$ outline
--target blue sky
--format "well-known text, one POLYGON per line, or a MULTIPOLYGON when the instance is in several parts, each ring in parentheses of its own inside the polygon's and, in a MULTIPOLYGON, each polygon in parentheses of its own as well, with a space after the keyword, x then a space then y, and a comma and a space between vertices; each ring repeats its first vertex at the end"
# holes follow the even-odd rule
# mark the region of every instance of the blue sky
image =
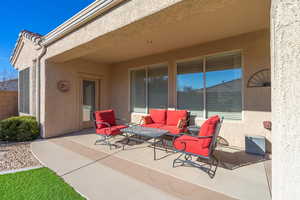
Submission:
POLYGON ((9 1, 2 1, 0 8, 0 18, 1 16, 0 25, 0 79, 2 79, 3 75, 11 77, 17 77, 17 73, 9 63, 9 58, 18 36, 19 32, 24 29, 44 35, 52 30, 88 5, 94 1, 92 0, 54 0, 50 1, 30 0, 25 1, 23 0, 11 0, 9 1))

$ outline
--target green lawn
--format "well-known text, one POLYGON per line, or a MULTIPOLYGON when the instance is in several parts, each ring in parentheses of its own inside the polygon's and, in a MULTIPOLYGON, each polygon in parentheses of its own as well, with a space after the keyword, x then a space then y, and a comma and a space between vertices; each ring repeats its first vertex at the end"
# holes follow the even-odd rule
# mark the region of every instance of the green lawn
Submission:
POLYGON ((52 171, 47 168, 40 168, 36 169, 22 172, 13 173, 13 174, 0 175, 0 199, 3 200, 49 200, 72 200, 85 199, 79 194, 71 187, 52 171))

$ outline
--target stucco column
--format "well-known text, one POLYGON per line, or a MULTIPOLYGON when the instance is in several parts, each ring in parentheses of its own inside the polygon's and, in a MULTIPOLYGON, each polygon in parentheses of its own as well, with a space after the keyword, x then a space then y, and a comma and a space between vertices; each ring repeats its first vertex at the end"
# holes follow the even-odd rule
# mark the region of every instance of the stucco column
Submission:
POLYGON ((272 151, 273 155, 272 167, 273 171, 272 180, 273 199, 277 200, 300 199, 300 0, 272 0, 271 22, 272 46, 272 114, 273 128, 272 133, 273 147, 272 151))

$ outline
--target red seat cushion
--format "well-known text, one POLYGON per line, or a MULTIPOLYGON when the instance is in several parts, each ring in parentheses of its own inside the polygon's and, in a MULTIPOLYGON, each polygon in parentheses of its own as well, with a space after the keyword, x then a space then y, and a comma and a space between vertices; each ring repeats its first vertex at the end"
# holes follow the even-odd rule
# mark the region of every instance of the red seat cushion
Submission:
POLYGON ((121 131, 120 130, 127 127, 128 126, 122 125, 114 125, 116 126, 101 128, 102 129, 98 129, 100 128, 96 129, 96 133, 102 135, 112 136, 116 135, 121 134, 121 131))
POLYGON ((175 138, 174 144, 174 148, 181 151, 185 151, 186 152, 195 154, 205 156, 207 157, 209 154, 209 148, 202 148, 201 144, 201 140, 203 140, 204 139, 199 139, 191 136, 185 135, 184 135, 180 137, 176 139, 175 138))
MULTIPOLYGON (((211 117, 205 121, 201 127, 199 132, 198 135, 201 136, 212 136, 215 132, 217 125, 220 120, 219 116, 216 115, 216 116, 211 117)), ((201 147, 203 148, 207 148, 209 147, 212 140, 212 138, 209 138, 205 139, 201 139, 201 147)))
POLYGON ((162 129, 167 130, 172 134, 176 134, 174 135, 185 132, 186 131, 185 128, 177 128, 177 126, 171 126, 165 125, 159 128, 161 128, 162 129))
POLYGON ((187 118, 187 114, 189 113, 185 110, 168 110, 167 113, 167 120, 166 124, 170 126, 177 126, 179 120, 182 119, 186 120, 187 118))
MULTIPOLYGON (((97 111, 95 112, 95 116, 96 122, 104 122, 108 123, 112 126, 115 126, 116 124, 115 115, 113 110, 105 110, 101 111, 97 111)), ((102 128, 107 127, 106 125, 102 124, 97 124, 97 128, 102 128)))
POLYGON ((159 124, 166 124, 166 110, 160 109, 150 109, 150 115, 153 122, 159 124))
POLYGON ((164 126, 164 124, 161 124, 153 123, 151 124, 145 124, 141 125, 144 127, 155 128, 160 128, 164 126))

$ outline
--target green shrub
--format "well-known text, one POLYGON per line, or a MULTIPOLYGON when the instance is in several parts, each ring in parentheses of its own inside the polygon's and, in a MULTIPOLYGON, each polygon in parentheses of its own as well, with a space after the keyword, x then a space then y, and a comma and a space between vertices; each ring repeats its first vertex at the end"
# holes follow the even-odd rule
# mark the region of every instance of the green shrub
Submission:
POLYGON ((27 116, 21 116, 17 117, 13 117, 0 121, 0 140, 7 141, 15 141, 19 142, 24 141, 28 141, 36 139, 39 135, 40 134, 38 122, 37 122, 35 117, 27 116))

